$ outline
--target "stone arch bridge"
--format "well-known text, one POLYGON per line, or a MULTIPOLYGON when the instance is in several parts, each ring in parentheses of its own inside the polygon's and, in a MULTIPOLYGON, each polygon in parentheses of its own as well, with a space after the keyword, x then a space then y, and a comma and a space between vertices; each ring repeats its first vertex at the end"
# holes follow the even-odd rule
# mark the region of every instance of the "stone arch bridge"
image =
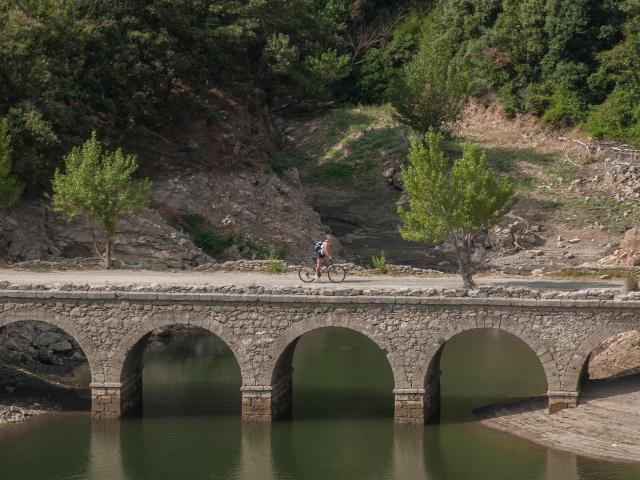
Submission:
POLYGON ((142 355, 146 338, 156 328, 174 325, 188 325, 208 330, 227 343, 239 364, 242 377, 242 416, 245 421, 267 422, 290 411, 292 395, 292 360, 296 342, 305 332, 324 327, 343 327, 365 334, 385 352, 394 375, 395 419, 397 423, 422 423, 439 410, 439 361, 443 346, 451 338, 462 331, 480 328, 500 329, 518 337, 536 353, 547 379, 550 412, 577 405, 583 373, 594 348, 611 335, 640 328, 640 300, 609 294, 579 294, 559 296, 537 294, 527 299, 506 289, 487 295, 472 297, 473 292, 443 291, 362 292, 356 291, 272 293, 257 287, 253 292, 229 293, 199 293, 144 291, 11 289, 0 291, 0 327, 16 321, 41 321, 57 326, 72 336, 84 351, 91 369, 92 415, 98 418, 120 417, 135 412, 141 404, 142 386, 142 355))

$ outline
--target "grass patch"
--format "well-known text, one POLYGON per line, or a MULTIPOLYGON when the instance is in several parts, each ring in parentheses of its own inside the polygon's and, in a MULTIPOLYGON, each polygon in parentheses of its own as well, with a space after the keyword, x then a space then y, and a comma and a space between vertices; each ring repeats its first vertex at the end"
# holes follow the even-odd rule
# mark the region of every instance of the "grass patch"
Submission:
MULTIPOLYGON (((540 181, 536 172, 554 176, 557 183, 564 183, 574 175, 575 166, 551 155, 542 154, 531 149, 513 149, 498 147, 486 147, 481 143, 478 147, 486 152, 488 164, 497 172, 510 177, 513 181, 517 193, 533 192, 540 181)), ((446 148, 447 154, 453 158, 459 158, 462 154, 464 147, 469 143, 462 140, 458 140, 449 143, 446 148)))
POLYGON ((316 183, 327 184, 350 185, 353 181, 355 168, 352 164, 345 162, 337 162, 333 163, 328 163, 316 168, 304 178, 307 180, 316 183))
MULTIPOLYGON (((612 198, 607 197, 605 198, 556 198, 545 200, 542 204, 543 210, 559 210, 564 209, 570 217, 565 218, 563 222, 568 226, 575 228, 580 228, 591 223, 597 222, 606 228, 620 230, 624 230, 628 226, 637 224, 640 219, 640 213, 636 207, 627 203, 621 203, 612 198)), ((565 213, 564 211, 558 211, 559 215, 565 213)))
POLYGON ((302 146, 303 154, 308 161, 304 178, 306 182, 336 184, 344 186, 355 185, 365 185, 377 177, 376 168, 388 157, 395 154, 406 155, 407 149, 407 130, 392 118, 390 106, 385 106, 345 107, 330 111, 323 120, 327 128, 310 135, 309 141, 302 146))

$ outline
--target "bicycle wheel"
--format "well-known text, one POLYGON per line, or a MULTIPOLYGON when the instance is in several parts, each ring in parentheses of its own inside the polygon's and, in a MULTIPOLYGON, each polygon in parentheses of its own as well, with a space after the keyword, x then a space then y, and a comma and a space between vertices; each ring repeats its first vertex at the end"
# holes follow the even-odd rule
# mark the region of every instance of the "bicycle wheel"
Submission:
POLYGON ((347 271, 343 266, 331 265, 327 270, 327 274, 330 281, 334 283, 339 283, 343 282, 346 276, 347 271))
POLYGON ((298 275, 301 281, 306 282, 304 283, 309 283, 313 282, 316 278, 316 272, 314 268, 307 266, 301 266, 298 271, 298 275))

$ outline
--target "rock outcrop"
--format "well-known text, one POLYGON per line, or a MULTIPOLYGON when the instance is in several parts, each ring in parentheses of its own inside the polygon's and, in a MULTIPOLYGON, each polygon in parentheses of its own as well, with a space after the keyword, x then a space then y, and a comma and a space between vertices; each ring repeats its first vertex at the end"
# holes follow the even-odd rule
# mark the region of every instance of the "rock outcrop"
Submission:
MULTIPOLYGON (((290 259, 307 258, 312 242, 322 236, 323 230, 319 217, 308 204, 296 170, 291 170, 279 176, 272 172, 267 160, 278 148, 280 132, 272 121, 262 91, 246 90, 240 98, 214 89, 208 101, 209 114, 181 122, 154 138, 153 146, 141 157, 141 174, 153 180, 152 207, 140 214, 120 221, 115 241, 114 257, 117 264, 135 268, 168 269, 187 269, 213 260, 195 244, 191 235, 184 230, 182 220, 189 216, 199 216, 211 234, 231 234, 239 238, 248 237, 265 252, 287 252, 290 259)), ((0 217, 0 257, 10 262, 29 260, 55 260, 96 256, 90 231, 82 219, 68 223, 48 208, 44 199, 22 201, 0 217)), ((242 252, 230 250, 225 258, 242 258, 242 252)))

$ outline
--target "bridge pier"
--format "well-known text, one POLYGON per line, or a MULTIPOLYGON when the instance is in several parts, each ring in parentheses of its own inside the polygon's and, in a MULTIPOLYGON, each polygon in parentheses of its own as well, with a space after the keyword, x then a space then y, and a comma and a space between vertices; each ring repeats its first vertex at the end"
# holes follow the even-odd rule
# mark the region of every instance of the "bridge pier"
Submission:
POLYGON ((579 391, 550 391, 547 393, 548 399, 548 412, 552 414, 568 408, 576 408, 578 404, 579 391))
POLYGON ((101 383, 90 383, 92 395, 91 409, 92 417, 98 419, 120 418, 126 416, 138 415, 142 413, 142 369, 138 368, 129 372, 123 382, 101 383))
POLYGON ((279 370, 280 375, 273 386, 242 386, 242 421, 249 423, 268 423, 275 419, 286 418, 290 416, 292 407, 292 374, 293 370, 290 366, 290 363, 284 363, 288 368, 279 370))
POLYGON ((272 390, 271 386, 241 386, 242 398, 242 421, 249 423, 270 423, 273 417, 272 412, 272 390))
POLYGON ((395 398, 394 405, 394 421, 398 424, 423 424, 425 421, 425 389, 394 389, 394 394, 395 398))
POLYGON ((93 418, 100 419, 121 418, 121 385, 118 381, 114 383, 90 383, 92 397, 91 404, 91 414, 93 418))

